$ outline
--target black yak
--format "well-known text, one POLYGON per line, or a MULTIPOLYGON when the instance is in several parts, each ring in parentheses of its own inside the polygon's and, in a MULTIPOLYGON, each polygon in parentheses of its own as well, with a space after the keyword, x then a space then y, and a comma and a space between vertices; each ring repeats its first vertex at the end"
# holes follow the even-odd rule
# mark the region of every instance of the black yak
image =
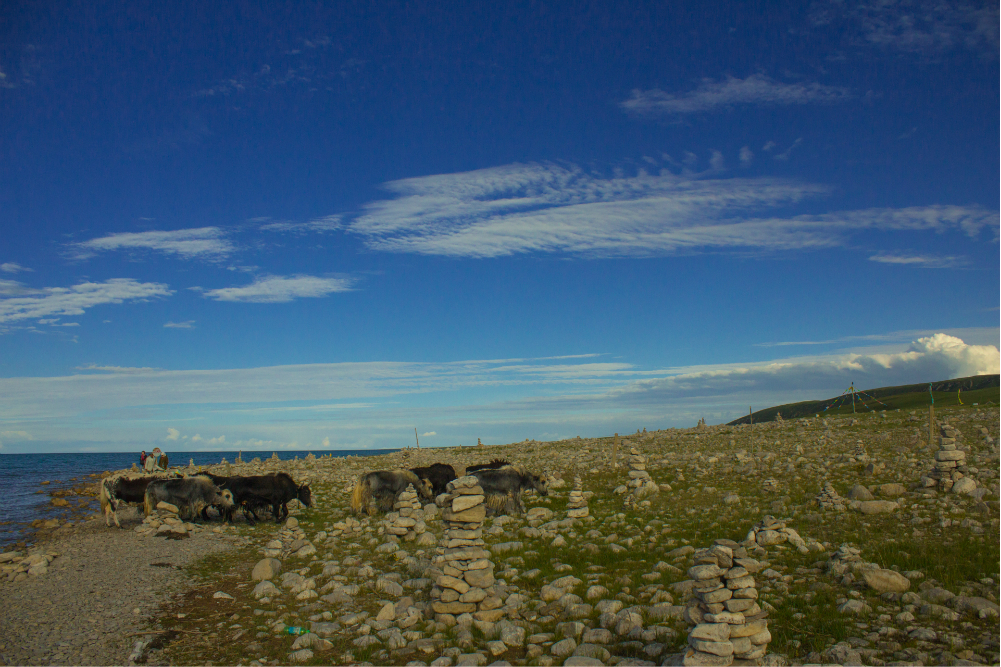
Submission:
POLYGON ((456 470, 451 465, 439 463, 435 463, 430 466, 414 468, 410 469, 420 480, 427 480, 431 484, 433 496, 437 496, 446 491, 447 484, 457 478, 456 470))

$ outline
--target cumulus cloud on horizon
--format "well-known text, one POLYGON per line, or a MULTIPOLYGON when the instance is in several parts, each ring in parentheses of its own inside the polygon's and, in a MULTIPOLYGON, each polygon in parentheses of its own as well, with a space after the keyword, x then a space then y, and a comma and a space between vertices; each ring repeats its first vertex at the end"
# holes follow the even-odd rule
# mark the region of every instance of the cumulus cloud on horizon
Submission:
POLYGON ((682 373, 664 378, 641 380, 609 392, 609 399, 631 403, 658 403, 680 398, 732 396, 754 392, 808 392, 840 390, 852 383, 859 387, 893 386, 979 375, 998 374, 1001 370, 1001 360, 998 348, 991 345, 968 345, 959 338, 941 332, 912 342, 905 351, 892 353, 851 354, 798 358, 744 365, 734 365, 682 373))

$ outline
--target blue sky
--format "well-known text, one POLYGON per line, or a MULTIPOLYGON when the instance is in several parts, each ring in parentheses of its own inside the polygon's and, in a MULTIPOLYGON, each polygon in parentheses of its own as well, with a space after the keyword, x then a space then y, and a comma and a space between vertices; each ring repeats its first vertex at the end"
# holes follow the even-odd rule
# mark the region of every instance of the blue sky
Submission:
POLYGON ((406 3, 242 3, 206 8, 203 2, 6 4, 0 65, 0 452, 174 449, 380 448, 409 445, 416 427, 424 445, 497 443, 721 422, 775 403, 835 396, 847 387, 917 382, 999 371, 998 13, 996 4, 915 2, 714 3, 406 3))

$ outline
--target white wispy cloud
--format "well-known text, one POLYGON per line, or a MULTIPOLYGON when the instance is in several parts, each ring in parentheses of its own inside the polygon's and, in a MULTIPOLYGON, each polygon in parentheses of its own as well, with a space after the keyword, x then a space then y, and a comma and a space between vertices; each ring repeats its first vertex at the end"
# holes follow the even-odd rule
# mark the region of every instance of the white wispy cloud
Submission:
POLYGON ((909 0, 901 2, 843 2, 837 0, 826 4, 816 3, 810 16, 815 25, 832 27, 842 32, 860 34, 863 40, 878 46, 903 52, 927 55, 935 55, 959 48, 982 52, 984 56, 997 60, 999 39, 999 8, 996 2, 971 3, 960 0, 909 0), (852 27, 850 32, 845 30, 845 23, 852 27))
POLYGON ((233 252, 235 248, 227 237, 227 232, 218 226, 168 231, 155 231, 116 233, 73 245, 77 258, 88 258, 99 252, 115 251, 148 250, 181 257, 185 259, 200 258, 221 258, 233 252))
POLYGON ((323 233, 337 230, 342 227, 342 215, 328 215, 305 222, 297 222, 284 220, 272 221, 268 218, 260 218, 253 220, 262 223, 259 228, 264 231, 299 234, 310 233, 323 233))
POLYGON ((745 413, 748 407, 837 396, 852 383, 861 388, 908 384, 998 372, 999 354, 996 345, 970 345, 958 337, 936 332, 905 345, 829 355, 781 358, 765 362, 735 363, 642 370, 624 363, 618 370, 582 362, 535 373, 525 372, 525 360, 465 361, 439 363, 366 362, 275 367, 28 378, 0 378, 0 418, 8 429, 29 431, 44 443, 81 441, 118 442, 129 448, 139 439, 211 447, 202 433, 226 433, 226 448, 292 447, 298 442, 319 442, 336 431, 338 447, 398 447, 413 443, 413 423, 434 423, 446 433, 435 437, 435 444, 471 444, 479 435, 496 442, 605 433, 643 426, 654 428, 693 424, 700 415, 726 422, 745 413), (310 412, 310 403, 333 397, 366 407, 310 412), (200 438, 186 435, 174 419, 192 424, 184 430, 200 438), (302 403, 299 411, 283 411, 292 402, 302 403), (421 397, 433 395, 433 406, 421 397))
POLYGON ((481 258, 526 253, 567 253, 590 256, 657 256, 713 250, 770 251, 843 246, 851 235, 864 230, 905 231, 958 229, 974 235, 984 228, 998 229, 998 213, 975 207, 941 206, 849 211, 814 216, 753 217, 763 210, 792 204, 828 192, 825 186, 778 179, 688 178, 667 172, 603 177, 573 167, 548 164, 517 164, 489 169, 400 180, 385 185, 397 197, 370 203, 347 229, 365 237, 368 248, 390 252, 481 258))
POLYGON ((4 279, 0 279, 0 297, 5 296, 25 296, 45 293, 45 291, 29 287, 18 281, 4 279))
POLYGON ((747 146, 743 146, 740 150, 739 154, 739 158, 742 166, 749 166, 753 160, 754 154, 752 150, 747 146))
POLYGON ((57 287, 43 288, 38 295, 0 298, 0 324, 29 319, 33 319, 83 315, 86 309, 105 304, 120 304, 124 302, 144 301, 154 298, 169 296, 174 293, 165 283, 142 283, 132 279, 112 279, 101 283, 91 282, 81 283, 68 288, 57 287))
POLYGON ((785 83, 774 80, 762 74, 753 74, 743 79, 728 77, 720 81, 706 78, 693 90, 678 94, 669 93, 659 89, 634 90, 630 98, 619 104, 627 112, 643 115, 678 115, 705 112, 737 105, 799 105, 811 103, 829 103, 842 101, 851 97, 850 91, 842 87, 828 86, 817 83, 785 83))
POLYGON ((154 367, 128 367, 109 365, 100 365, 91 363, 83 366, 77 366, 75 370, 85 370, 98 371, 112 373, 142 373, 160 370, 154 367))
POLYGON ((969 265, 969 261, 965 257, 959 256, 910 255, 894 254, 879 254, 869 257, 870 261, 882 263, 920 268, 961 268, 969 265))
POLYGON ((17 263, 11 262, 7 262, 0 264, 0 270, 6 273, 10 273, 15 274, 19 272, 30 272, 34 270, 21 265, 17 263))
POLYGON ((421 437, 426 437, 435 436, 438 434, 434 431, 430 431, 422 434, 421 433, 421 437))
POLYGON ((194 326, 195 320, 189 320, 182 322, 175 322, 169 321, 162 326, 165 328, 188 329, 196 328, 194 326))
POLYGON ((317 298, 326 296, 332 293, 352 291, 354 280, 349 278, 333 278, 299 275, 301 276, 269 276, 258 278, 251 284, 246 286, 215 289, 206 291, 204 296, 220 301, 255 303, 270 303, 289 302, 299 298, 317 298))

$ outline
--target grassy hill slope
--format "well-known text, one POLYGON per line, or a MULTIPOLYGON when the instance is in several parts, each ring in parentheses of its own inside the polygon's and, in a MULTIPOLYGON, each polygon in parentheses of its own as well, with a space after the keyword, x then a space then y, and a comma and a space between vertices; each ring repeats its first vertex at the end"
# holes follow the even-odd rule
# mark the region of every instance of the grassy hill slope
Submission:
MULTIPOLYGON (((997 402, 1001 399, 1001 390, 999 386, 999 374, 960 378, 931 383, 935 405, 944 407, 958 405, 960 400, 965 404, 997 402)), ((931 405, 928 383, 916 384, 863 390, 866 396, 856 395, 855 410, 861 413, 891 409, 912 409, 931 405), (875 397, 879 402, 869 399, 875 397)), ((824 415, 851 414, 853 410, 850 396, 840 401, 838 396, 826 400, 806 401, 775 406, 752 413, 750 417, 754 423, 773 421, 780 412, 783 419, 790 419, 819 414, 837 401, 837 407, 830 407, 824 415)), ((727 425, 748 424, 749 417, 745 416, 727 425)))

